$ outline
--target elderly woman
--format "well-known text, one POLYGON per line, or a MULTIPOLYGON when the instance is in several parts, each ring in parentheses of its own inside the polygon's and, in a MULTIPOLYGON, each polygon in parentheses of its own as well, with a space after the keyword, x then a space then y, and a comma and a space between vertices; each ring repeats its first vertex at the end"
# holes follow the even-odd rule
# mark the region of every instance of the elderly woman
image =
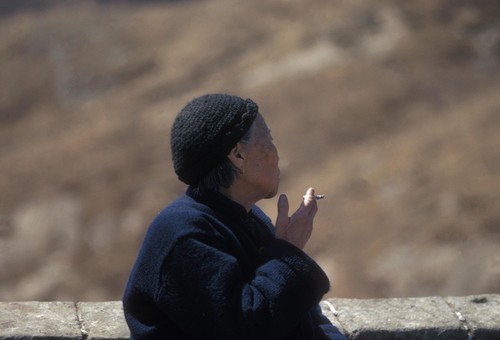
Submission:
POLYGON ((183 108, 174 122, 171 132, 171 147, 174 169, 180 180, 189 185, 186 192, 160 212, 149 228, 130 276, 123 299, 125 316, 134 339, 345 339, 320 311, 318 304, 329 288, 328 278, 316 262, 302 251, 311 234, 317 207, 313 188, 308 189, 300 206, 289 218, 287 196, 281 195, 278 200, 278 212, 275 226, 255 204, 261 199, 274 197, 278 190, 280 175, 278 164, 279 157, 268 127, 256 104, 251 100, 225 94, 209 94, 194 99, 183 108))

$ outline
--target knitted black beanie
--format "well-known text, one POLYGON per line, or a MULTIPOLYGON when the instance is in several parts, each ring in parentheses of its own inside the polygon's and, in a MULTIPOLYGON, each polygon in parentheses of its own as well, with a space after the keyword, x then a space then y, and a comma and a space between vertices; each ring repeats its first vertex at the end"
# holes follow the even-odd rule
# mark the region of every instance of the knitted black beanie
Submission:
POLYGON ((245 100, 239 97, 225 94, 208 94, 192 100, 183 108, 174 121, 171 131, 171 150, 174 169, 179 179, 189 185, 195 185, 221 161, 228 155, 230 151, 241 139, 249 129, 258 113, 258 105, 249 99, 245 100))

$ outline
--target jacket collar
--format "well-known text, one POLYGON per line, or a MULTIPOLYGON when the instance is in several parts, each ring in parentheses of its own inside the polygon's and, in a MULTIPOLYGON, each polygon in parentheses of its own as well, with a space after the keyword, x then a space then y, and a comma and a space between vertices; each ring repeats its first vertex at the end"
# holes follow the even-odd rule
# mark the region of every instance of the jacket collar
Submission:
POLYGON ((226 215, 230 217, 235 218, 242 220, 249 218, 253 215, 252 209, 248 213, 243 206, 220 193, 211 191, 209 192, 202 192, 191 186, 187 190, 186 194, 190 197, 197 201, 206 205, 215 211, 222 212, 226 215))

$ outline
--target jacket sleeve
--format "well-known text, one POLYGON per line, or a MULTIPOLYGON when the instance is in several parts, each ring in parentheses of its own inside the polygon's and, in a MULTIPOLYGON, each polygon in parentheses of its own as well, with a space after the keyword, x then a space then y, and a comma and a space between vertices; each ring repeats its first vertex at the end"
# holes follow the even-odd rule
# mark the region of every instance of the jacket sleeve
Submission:
POLYGON ((246 277, 236 258, 230 254, 226 244, 218 236, 202 234, 185 237, 177 242, 163 263, 161 285, 156 298, 159 306, 167 315, 184 329, 191 331, 193 337, 228 339, 280 339, 293 329, 310 309, 317 305, 329 288, 329 281, 322 269, 309 257, 299 249, 285 241, 276 239, 263 250, 264 261, 251 278, 246 277))
POLYGON ((314 320, 314 324, 316 329, 316 339, 335 340, 349 340, 336 326, 334 326, 326 316, 321 313, 321 308, 318 304, 312 311, 311 313, 314 320))

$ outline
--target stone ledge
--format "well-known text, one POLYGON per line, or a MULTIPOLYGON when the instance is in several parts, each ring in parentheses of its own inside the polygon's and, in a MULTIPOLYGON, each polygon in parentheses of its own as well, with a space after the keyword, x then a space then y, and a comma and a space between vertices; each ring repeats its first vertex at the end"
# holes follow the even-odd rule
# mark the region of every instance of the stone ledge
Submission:
POLYGON ((326 300, 321 303, 323 311, 334 324, 352 339, 453 339, 475 340, 500 339, 500 295, 493 294, 486 295, 455 297, 396 298, 390 299, 332 299, 326 300))
MULTIPOLYGON (((487 340, 500 339, 500 295, 495 294, 473 296, 376 299, 329 299, 321 302, 321 306, 326 316, 351 339, 462 339, 487 340)), ((34 302, 0 302, 0 340, 15 339, 59 339, 63 340, 80 339, 120 340, 129 338, 129 332, 123 316, 121 301, 97 302, 34 302)))
POLYGON ((88 302, 33 302, 0 302, 0 340, 27 340, 35 339, 68 340, 73 339, 116 340, 129 339, 130 334, 124 318, 121 301, 99 302, 92 303, 88 302))

